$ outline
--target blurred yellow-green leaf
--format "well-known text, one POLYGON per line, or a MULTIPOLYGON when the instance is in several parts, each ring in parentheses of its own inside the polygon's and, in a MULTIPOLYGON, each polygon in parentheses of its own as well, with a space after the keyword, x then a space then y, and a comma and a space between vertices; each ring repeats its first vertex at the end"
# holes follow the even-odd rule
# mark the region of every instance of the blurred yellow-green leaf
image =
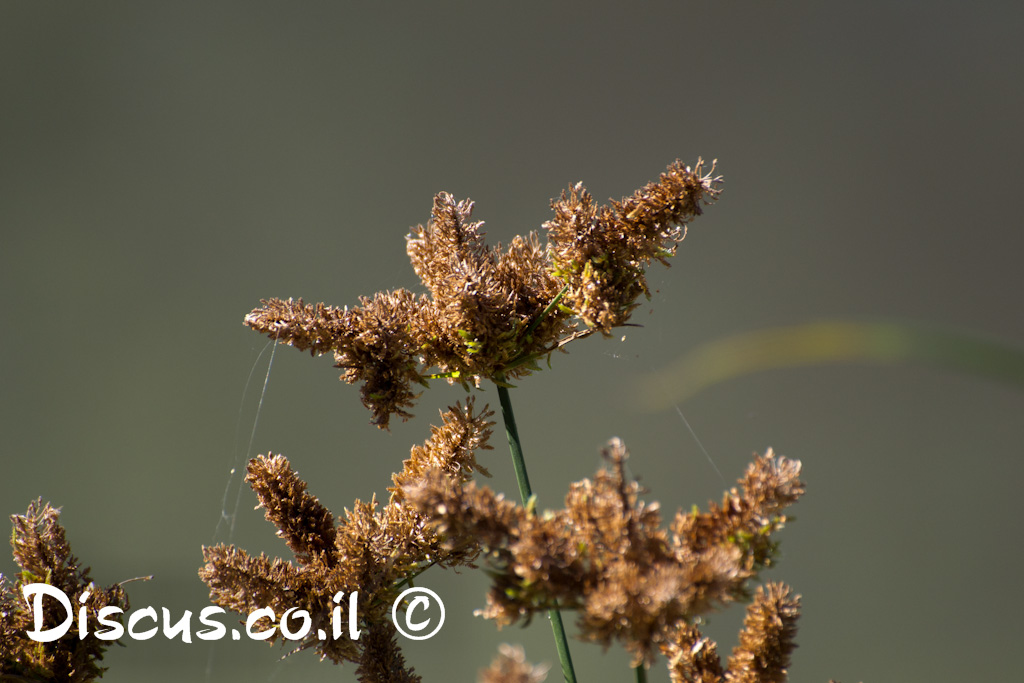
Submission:
POLYGON ((890 364, 919 363, 945 369, 970 373, 1010 383, 1024 389, 1024 349, 973 333, 924 324, 901 322, 868 322, 833 320, 763 329, 715 340, 694 349, 660 370, 641 377, 638 383, 638 403, 643 409, 658 410, 691 397, 707 388, 741 376, 772 369, 854 362, 890 364))

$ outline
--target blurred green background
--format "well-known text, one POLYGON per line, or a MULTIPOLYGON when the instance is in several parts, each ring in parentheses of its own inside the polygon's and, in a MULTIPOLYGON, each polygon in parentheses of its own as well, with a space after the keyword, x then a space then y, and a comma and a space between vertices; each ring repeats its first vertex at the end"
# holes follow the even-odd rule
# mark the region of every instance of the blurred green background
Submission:
MULTIPOLYGON (((62 507, 71 545, 102 584, 153 573, 153 581, 129 585, 132 604, 198 613, 209 601, 197 574, 203 545, 229 540, 251 551, 289 556, 244 489, 234 530, 217 521, 235 509, 239 467, 255 452, 283 452, 334 512, 384 490, 412 444, 425 440, 438 409, 464 395, 442 383, 424 395, 413 420, 384 433, 371 428, 355 388, 339 383, 329 361, 278 348, 249 450, 270 350, 240 320, 264 296, 297 296, 342 306, 381 289, 419 286, 403 252, 407 227, 426 221, 437 190, 473 198, 492 243, 538 227, 550 215, 549 200, 578 179, 600 200, 633 192, 675 159, 717 158, 726 182, 721 201, 693 224, 670 269, 651 268, 653 296, 621 340, 587 339, 513 392, 530 472, 542 506, 559 506, 569 482, 594 473, 604 441, 620 435, 634 454, 629 464, 667 511, 716 498, 766 446, 803 461, 808 492, 782 536, 783 561, 766 577, 785 580, 803 595, 804 609, 791 681, 1004 679, 1016 669, 1024 598, 1019 578, 1024 392, 969 373, 917 364, 833 363, 744 374, 672 403, 638 400, 637 384, 701 344, 766 327, 835 319, 922 323, 1024 345, 1020 162, 1024 152, 1022 9, 1011 3, 619 3, 395 3, 251 2, 5 2, 0 8, 0 283, 5 299, 0 367, 0 508, 18 514, 38 495, 62 507), (679 417, 683 412, 726 479, 720 478, 679 417)), ((354 681, 353 671, 248 641, 184 644, 159 638, 110 651, 108 681, 354 681)), ((547 624, 498 631, 470 613, 484 603, 485 578, 434 571, 423 578, 448 604, 447 626, 431 641, 404 644, 407 661, 429 681, 471 681, 504 642, 525 643, 530 660, 557 662, 547 624)), ((633 680, 622 653, 576 642, 573 649, 581 682, 633 680)), ((480 460, 496 474, 492 485, 516 495, 511 465, 501 438, 480 460)), ((743 614, 737 607, 712 618, 709 631, 727 654, 743 614)), ((649 680, 668 680, 660 663, 649 680)))

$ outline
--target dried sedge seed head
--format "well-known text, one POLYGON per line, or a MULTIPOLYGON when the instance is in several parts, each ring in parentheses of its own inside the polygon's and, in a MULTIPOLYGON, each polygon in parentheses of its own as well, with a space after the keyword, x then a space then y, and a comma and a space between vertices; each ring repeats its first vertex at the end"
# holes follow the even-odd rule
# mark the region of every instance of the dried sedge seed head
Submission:
POLYGON ((222 607, 241 613, 248 613, 264 607, 271 607, 277 615, 294 606, 299 596, 307 594, 311 588, 308 575, 291 563, 279 558, 269 558, 263 554, 255 557, 240 549, 221 544, 216 546, 203 548, 203 554, 206 564, 199 572, 200 577, 209 587, 211 600, 222 607))
MULTIPOLYGON (((460 377, 488 377, 502 370, 519 356, 553 343, 564 330, 564 313, 550 315, 526 337, 525 331, 557 293, 560 285, 546 270, 546 256, 535 235, 515 239, 507 253, 502 253, 500 245, 492 250, 485 246, 480 222, 470 222, 473 203, 467 200, 457 203, 447 192, 435 196, 431 222, 426 226, 417 226, 408 238, 407 250, 414 268, 432 296, 422 316, 423 364, 460 377)), ((525 368, 511 369, 513 375, 525 373, 525 368)))
MULTIPOLYGON (((479 544, 472 538, 461 539, 457 548, 448 548, 422 515, 406 501, 407 491, 421 487, 421 480, 437 477, 460 488, 479 468, 474 452, 488 447, 492 413, 485 407, 478 412, 472 399, 464 407, 457 405, 442 415, 442 424, 422 446, 414 447, 403 471, 395 476, 391 500, 381 508, 374 497, 368 502, 356 501, 340 522, 313 496, 285 457, 278 455, 261 456, 249 462, 247 479, 270 520, 296 556, 296 562, 252 556, 235 547, 219 546, 204 549, 205 566, 198 573, 210 589, 211 601, 223 607, 244 613, 269 605, 278 615, 295 606, 307 610, 314 620, 312 634, 331 614, 336 593, 360 592, 360 618, 374 630, 390 624, 388 612, 403 583, 431 564, 453 566, 469 564, 479 551, 479 544)), ((420 680, 404 664, 392 632, 382 631, 367 639, 365 632, 361 640, 308 638, 297 645, 296 650, 315 649, 323 659, 356 662, 363 680, 420 680)))
MULTIPOLYGON (((99 612, 110 605, 124 611, 130 607, 122 585, 115 584, 105 589, 99 587, 90 578, 88 568, 82 568, 78 559, 72 554, 63 528, 59 522, 60 511, 37 498, 28 508, 26 515, 12 515, 13 530, 11 540, 14 558, 22 570, 13 586, 0 574, 0 671, 20 680, 55 680, 83 683, 100 678, 105 670, 100 665, 109 642, 93 637, 79 639, 77 629, 72 629, 54 642, 40 643, 30 639, 27 633, 33 621, 31 608, 22 598, 22 588, 31 583, 47 583, 63 591, 72 603, 78 607, 80 597, 88 590, 89 596, 85 604, 86 628, 89 633, 108 629, 99 622, 99 612)), ((66 615, 60 604, 51 599, 42 601, 44 624, 61 623, 66 615)))
POLYGON ((776 551, 770 534, 783 527, 787 518, 781 511, 795 502, 805 492, 804 484, 799 478, 801 462, 775 455, 770 448, 763 456, 756 456, 740 480, 740 491, 734 488, 725 494, 721 505, 709 503, 709 512, 678 513, 672 525, 673 541, 678 553, 698 553, 717 544, 736 538, 744 554, 744 565, 748 570, 756 571, 770 564, 776 551))
POLYGON ((423 679, 410 668, 406 668, 404 658, 396 640, 396 630, 390 620, 383 620, 374 624, 374 628, 368 630, 361 635, 362 653, 356 675, 362 683, 418 683, 423 679))
POLYGON ((425 302, 407 290, 402 289, 392 292, 379 293, 372 299, 361 298, 361 306, 346 311, 344 331, 338 336, 335 352, 336 367, 343 369, 342 379, 349 383, 362 382, 361 393, 362 403, 373 412, 373 424, 387 429, 391 415, 396 414, 404 420, 413 415, 404 409, 412 406, 417 395, 411 389, 412 384, 426 382, 418 371, 418 354, 422 345, 418 331, 420 327, 416 321, 425 302))
POLYGON ((437 534, 443 547, 454 552, 467 546, 497 549, 506 545, 510 536, 527 516, 523 509, 487 487, 478 487, 475 481, 464 485, 454 480, 440 469, 434 468, 424 472, 420 480, 404 487, 405 503, 420 514, 437 534))
POLYGON ((638 482, 629 480, 625 472, 625 462, 630 455, 620 439, 614 437, 603 451, 603 456, 613 468, 598 471, 593 481, 586 479, 571 485, 565 502, 570 524, 580 530, 588 545, 609 556, 624 555, 643 563, 644 559, 659 556, 664 553, 668 535, 660 528, 661 520, 659 503, 646 504, 638 498, 645 491, 638 482))
POLYGON ((459 481, 468 481, 474 471, 488 477, 490 473, 476 462, 476 451, 493 449, 488 443, 493 423, 487 419, 494 415, 486 406, 480 413, 474 415, 475 399, 470 396, 464 409, 459 402, 441 415, 442 425, 431 427, 431 437, 421 446, 413 446, 409 460, 404 461, 403 471, 392 476, 394 486, 390 490, 392 503, 400 503, 405 497, 404 488, 422 479, 427 470, 435 468, 459 481))
POLYGON ((488 668, 479 670, 478 683, 541 683, 546 680, 550 666, 546 664, 538 665, 532 665, 526 661, 525 653, 522 647, 503 644, 499 646, 499 653, 488 668))
POLYGON ((265 511, 266 519, 278 527, 278 535, 284 539, 301 564, 308 564, 317 558, 329 565, 332 561, 336 532, 333 514, 320 503, 317 498, 306 491, 307 485, 291 468, 287 459, 280 455, 259 456, 249 462, 245 481, 250 484, 265 511))
POLYGON ((667 639, 661 646, 662 651, 668 660, 668 670, 672 683, 722 683, 724 675, 716 643, 702 634, 696 626, 681 621, 672 631, 667 639))
POLYGON ((587 638, 608 648, 614 640, 619 640, 633 656, 633 665, 650 665, 653 658, 652 648, 660 641, 662 632, 678 621, 688 616, 687 601, 677 599, 687 592, 689 576, 686 568, 664 562, 645 567, 628 562, 620 561, 611 563, 604 573, 604 580, 588 594, 580 615, 580 628, 587 638))
POLYGON ((424 299, 402 288, 393 292, 378 293, 372 299, 360 298, 361 306, 343 310, 319 304, 307 305, 300 300, 263 299, 262 306, 245 316, 246 325, 277 340, 302 350, 309 350, 313 355, 334 352, 336 367, 345 370, 340 378, 350 383, 362 382, 361 395, 363 403, 374 414, 373 423, 382 428, 388 428, 390 416, 396 414, 404 419, 412 416, 404 409, 411 406, 416 396, 411 386, 426 382, 418 371, 418 356, 422 343, 418 336, 421 326, 416 320, 424 306, 424 299))
POLYGON ((13 526, 11 542, 15 562, 23 569, 42 579, 44 577, 54 586, 68 594, 89 583, 88 570, 82 570, 76 557, 72 554, 62 526, 59 522, 60 510, 52 507, 40 499, 31 502, 25 515, 10 516, 13 526))
POLYGON ((0 574, 0 672, 20 666, 25 670, 33 665, 28 660, 30 655, 24 651, 25 632, 32 627, 30 615, 22 606, 22 601, 18 599, 16 588, 8 584, 6 577, 0 574))
POLYGON ((502 625, 514 623, 555 605, 578 610, 581 636, 606 646, 618 640, 634 655, 634 663, 650 665, 655 652, 671 640, 679 623, 686 622, 745 595, 747 582, 757 573, 756 549, 769 547, 768 532, 778 528, 779 512, 804 490, 797 479, 799 463, 768 455, 756 458, 744 479, 744 492, 728 494, 729 510, 716 509, 704 515, 676 515, 678 519, 699 519, 702 536, 671 536, 661 528, 657 505, 642 502, 640 485, 626 478, 624 464, 627 453, 621 441, 613 439, 605 453, 611 465, 593 478, 572 485, 564 509, 536 516, 482 486, 459 486, 437 470, 407 490, 408 502, 431 521, 449 544, 476 538, 492 568, 493 581, 486 607, 478 613, 502 625), (752 541, 748 528, 759 534, 752 541))
POLYGON ((337 349, 338 337, 346 329, 345 311, 319 303, 306 305, 301 298, 296 301, 292 299, 284 300, 273 298, 260 301, 263 307, 254 310, 245 317, 244 322, 247 326, 276 340, 302 350, 309 350, 312 355, 319 355, 337 349))
MULTIPOLYGON (((284 458, 277 456, 262 461, 271 465, 283 484, 277 488, 266 488, 261 497, 267 501, 268 518, 282 526, 281 534, 302 558, 297 564, 264 556, 253 557, 243 550, 222 545, 203 549, 206 563, 198 575, 209 586, 211 602, 247 615, 256 608, 269 607, 278 615, 293 607, 306 610, 314 620, 312 634, 325 625, 334 606, 333 596, 358 590, 363 601, 372 606, 388 596, 389 582, 396 579, 402 570, 383 558, 388 535, 381 533, 374 511, 375 504, 357 504, 333 534, 334 541, 329 548, 321 549, 322 534, 301 536, 302 525, 285 512, 303 507, 293 504, 297 501, 304 502, 306 510, 318 511, 315 499, 305 493, 305 484, 298 479, 284 458)), ((330 639, 322 640, 312 636, 295 645, 295 651, 314 648, 321 657, 336 662, 370 662, 366 650, 369 640, 330 639)), ((250 484, 262 486, 270 469, 257 467, 260 476, 250 478, 250 484)), ((370 610, 360 616, 374 619, 380 616, 370 610)), ((272 644, 281 640, 279 632, 267 641, 272 644)), ((324 515, 312 514, 313 518, 322 522, 324 515)))
POLYGON ((740 639, 729 660, 727 678, 730 683, 784 683, 790 663, 790 656, 795 647, 796 624, 799 614, 800 596, 794 595, 787 585, 779 583, 770 583, 763 587, 759 587, 752 604, 748 606, 740 639))
POLYGON ((644 272, 653 258, 668 266, 667 258, 675 253, 676 245, 685 235, 685 224, 702 213, 701 202, 711 203, 721 191, 716 187, 722 179, 713 175, 715 166, 705 175, 700 159, 693 170, 678 161, 671 165, 657 183, 650 183, 630 196, 607 207, 596 207, 590 194, 578 183, 551 204, 556 216, 544 225, 549 233, 553 272, 570 286, 564 301, 587 325, 608 335, 612 329, 627 322, 640 294, 649 294, 644 272))
POLYGON ((435 196, 430 222, 414 227, 407 239, 407 254, 429 295, 417 296, 405 290, 381 293, 351 309, 270 298, 245 318, 245 324, 272 338, 315 354, 333 352, 345 382, 362 384, 361 395, 378 428, 387 428, 392 414, 406 420, 417 395, 411 389, 435 374, 468 387, 488 377, 499 381, 521 377, 539 368, 534 361, 595 329, 607 335, 613 327, 626 323, 640 293, 649 294, 643 271, 653 258, 665 263, 685 231, 684 224, 701 213, 701 203, 709 203, 718 195, 721 178, 703 172, 700 160, 693 170, 676 161, 658 181, 607 207, 597 207, 580 184, 552 204, 556 216, 546 224, 549 245, 542 247, 536 232, 514 239, 506 251, 485 246, 480 222, 471 221, 473 203, 442 192, 435 196), (584 323, 587 329, 577 329, 572 315, 584 323))

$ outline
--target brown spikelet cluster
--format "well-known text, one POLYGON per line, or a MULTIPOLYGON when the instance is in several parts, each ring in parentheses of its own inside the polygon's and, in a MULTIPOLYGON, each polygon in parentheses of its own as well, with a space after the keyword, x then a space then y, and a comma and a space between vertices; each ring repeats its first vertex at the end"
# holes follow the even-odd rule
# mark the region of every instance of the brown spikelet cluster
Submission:
POLYGON ((795 647, 796 623, 799 612, 800 597, 793 595, 788 587, 780 583, 770 583, 758 589, 747 612, 740 638, 729 659, 727 668, 723 669, 715 643, 702 635, 696 627, 686 623, 680 624, 660 647, 667 658, 670 678, 674 683, 782 683, 786 681, 791 653, 795 647))
MULTIPOLYGON (((82 683, 99 679, 105 670, 100 663, 110 642, 96 638, 93 633, 106 630, 98 620, 100 610, 108 606, 128 610, 127 594, 119 583, 104 589, 92 582, 88 571, 72 553, 59 519, 60 511, 38 499, 29 505, 26 515, 12 515, 13 529, 11 541, 15 561, 22 571, 12 586, 0 574, 0 672, 5 680, 44 681, 82 683), (67 595, 77 614, 82 604, 79 599, 85 592, 90 593, 85 602, 87 637, 80 639, 77 618, 69 631, 55 641, 44 643, 34 641, 27 634, 34 626, 30 605, 22 598, 22 587, 33 583, 45 583, 61 590, 67 595)), ((42 603, 46 628, 62 623, 66 617, 65 609, 53 598, 45 598, 42 603)), ((105 616, 106 620, 120 620, 117 615, 105 616)))
POLYGON ((674 683, 782 683, 786 681, 791 653, 795 647, 796 621, 799 614, 800 597, 793 595, 788 587, 780 583, 770 583, 758 588, 752 603, 748 608, 739 642, 729 659, 727 669, 723 669, 715 643, 702 635, 696 627, 682 623, 662 645, 662 651, 667 655, 670 678, 674 683))
POLYGON ((396 641, 396 630, 390 621, 385 620, 374 624, 374 628, 366 633, 362 642, 362 650, 356 674, 362 683, 418 683, 422 680, 411 668, 407 668, 401 651, 396 641))
POLYGON ((676 244, 685 236, 685 224, 702 213, 701 202, 713 199, 719 193, 715 186, 721 179, 714 176, 714 164, 708 174, 703 174, 701 162, 692 170, 677 161, 669 166, 656 183, 650 183, 629 197, 602 207, 595 207, 591 195, 578 183, 552 204, 556 216, 544 226, 549 233, 554 271, 569 287, 563 300, 587 325, 606 334, 627 321, 640 294, 649 295, 644 273, 649 262, 655 259, 667 266, 666 258, 675 254, 676 244))
POLYGON ((361 382, 362 401, 373 413, 373 423, 385 428, 392 413, 405 419, 411 416, 406 408, 411 407, 416 396, 411 384, 425 384, 425 380, 418 370, 418 355, 420 347, 415 330, 421 302, 408 290, 379 293, 371 299, 361 298, 361 306, 342 310, 319 303, 314 305, 292 300, 271 299, 263 301, 264 306, 245 317, 246 324, 301 350, 309 350, 313 355, 334 352, 337 367, 344 370, 341 378, 350 383, 361 382))
MULTIPOLYGON (((563 509, 537 516, 484 487, 454 485, 444 476, 428 476, 408 492, 411 502, 430 518, 453 552, 470 537, 478 541, 494 569, 494 582, 481 615, 506 625, 556 606, 579 610, 578 623, 582 636, 606 646, 618 640, 633 654, 635 664, 649 665, 658 650, 686 635, 676 631, 703 613, 746 596, 748 581, 770 562, 776 548, 768 536, 786 522, 780 511, 803 493, 799 463, 771 453, 756 458, 740 481, 741 489, 728 492, 722 506, 712 505, 709 512, 678 512, 669 531, 662 528, 658 504, 641 501, 642 487, 625 476, 624 463, 628 455, 621 441, 614 439, 604 453, 612 467, 571 486, 563 509)), ((752 627, 752 631, 765 636, 764 628, 752 627)))
MULTIPOLYGON (((245 480, 291 553, 290 559, 253 555, 230 544, 204 547, 199 577, 208 585, 211 602, 244 615, 248 627, 269 631, 268 643, 289 635, 288 613, 303 622, 304 637, 292 651, 312 650, 335 663, 351 662, 362 683, 419 683, 422 680, 406 663, 390 614, 404 588, 431 566, 470 567, 482 556, 491 567, 492 584, 480 614, 501 626, 529 622, 538 612, 551 612, 562 672, 568 682, 575 680, 558 609, 575 610, 580 636, 606 648, 618 642, 631 654, 638 681, 660 654, 674 683, 781 683, 787 679, 801 600, 784 583, 754 585, 779 552, 773 535, 787 523, 785 511, 804 494, 800 462, 775 455, 755 456, 737 485, 704 512, 679 510, 665 527, 658 502, 645 502, 646 490, 625 473, 629 453, 618 438, 603 451, 608 464, 592 477, 570 485, 563 508, 538 514, 531 499, 507 382, 539 369, 537 361, 575 339, 627 324, 641 294, 649 296, 645 272, 653 260, 667 264, 689 223, 720 193, 713 166, 706 174, 699 160, 694 169, 675 161, 657 180, 620 201, 598 207, 580 183, 552 203, 554 217, 544 224, 549 242, 543 247, 536 233, 488 248, 471 202, 440 192, 426 226, 416 226, 407 238, 407 255, 426 292, 401 290, 361 298, 354 308, 336 308, 299 300, 266 299, 244 322, 255 330, 313 355, 332 353, 345 381, 359 384, 374 424, 385 429, 392 415, 410 418, 415 386, 443 378, 468 390, 489 378, 498 386, 509 441, 524 501, 523 506, 472 480, 490 474, 477 462, 477 452, 489 449, 493 413, 477 409, 473 397, 441 414, 441 421, 391 478, 387 503, 357 500, 338 518, 312 492, 284 455, 261 455, 248 463, 245 480), (739 641, 724 665, 716 644, 699 631, 702 615, 737 601, 749 601, 739 641), (247 623, 254 611, 271 612, 254 624, 247 623)), ((70 551, 56 510, 38 500, 14 518, 13 555, 22 570, 14 585, 0 575, 0 681, 87 683, 101 676, 105 642, 94 635, 110 625, 99 620, 104 607, 124 611, 129 603, 120 583, 100 590, 70 551), (80 638, 77 628, 52 643, 38 643, 29 638, 34 623, 20 589, 31 582, 59 587, 77 605, 81 597, 90 637, 80 638)), ((481 683, 543 683, 549 667, 530 664, 521 648, 504 645, 490 666, 479 673, 481 683)), ((63 606, 44 600, 46 624, 64 622, 63 606)))
POLYGON ((372 411, 374 424, 386 429, 393 414, 406 419, 416 396, 413 388, 437 377, 469 386, 489 377, 500 384, 539 369, 536 360, 597 329, 605 334, 626 323, 639 295, 649 293, 643 273, 653 258, 665 264, 685 232, 685 224, 701 213, 701 203, 710 203, 718 195, 720 178, 704 172, 700 161, 693 170, 677 161, 657 181, 606 207, 596 207, 580 183, 551 204, 556 216, 544 225, 550 239, 544 248, 536 233, 514 239, 508 249, 486 247, 480 222, 471 221, 473 203, 442 192, 435 197, 430 222, 413 228, 407 239, 408 258, 428 293, 417 295, 403 289, 360 299, 360 306, 341 309, 297 300, 267 299, 244 319, 246 325, 277 340, 313 354, 333 353, 343 381, 362 384, 362 402, 372 411))
POLYGON ((668 669, 672 683, 721 683, 724 679, 724 673, 715 642, 703 635, 696 626, 684 622, 679 624, 673 632, 669 634, 661 648, 668 660, 668 669))
POLYGON ((786 679, 791 653, 795 647, 796 621, 799 614, 800 598, 794 595, 788 587, 780 583, 771 583, 759 588, 753 602, 748 608, 739 642, 729 660, 727 679, 731 683, 783 683, 786 679))
POLYGON ((296 649, 315 648, 321 656, 337 663, 348 661, 358 664, 357 673, 363 681, 419 681, 419 676, 406 669, 388 613, 403 584, 431 565, 453 566, 470 564, 479 551, 471 539, 464 539, 455 550, 443 547, 435 531, 427 525, 422 515, 406 503, 407 492, 428 471, 455 486, 462 486, 479 468, 474 452, 488 448, 490 411, 476 412, 471 398, 466 405, 450 408, 425 444, 413 448, 402 472, 394 474, 389 503, 380 508, 375 499, 368 502, 357 501, 340 522, 311 493, 285 457, 278 455, 261 456, 249 462, 247 478, 267 516, 294 555, 294 562, 251 555, 235 546, 204 547, 205 566, 199 572, 215 604, 245 614, 269 606, 277 616, 294 607, 306 610, 314 618, 310 637, 296 649), (348 609, 348 596, 358 590, 360 638, 317 639, 318 627, 330 633, 328 622, 335 605, 348 609))
POLYGON ((467 200, 457 203, 448 193, 440 193, 435 198, 431 221, 425 226, 416 226, 407 240, 407 252, 414 269, 431 295, 423 310, 420 332, 423 336, 423 365, 457 377, 489 377, 507 370, 512 377, 526 370, 508 367, 523 354, 541 350, 564 331, 564 313, 549 314, 541 320, 540 315, 558 292, 560 285, 546 270, 546 256, 535 233, 514 239, 507 252, 502 253, 500 245, 492 250, 485 246, 479 222, 470 222, 473 203, 467 200), (526 331, 534 322, 538 322, 527 339, 526 331))
MULTIPOLYGON (((800 462, 773 455, 756 456, 736 486, 705 510, 678 511, 664 528, 659 505, 642 500, 645 490, 625 474, 626 448, 616 438, 604 452, 610 466, 569 488, 563 509, 536 515, 533 499, 520 506, 470 478, 481 469, 473 453, 488 446, 488 413, 474 416, 470 407, 451 410, 392 478, 388 505, 357 502, 339 525, 280 456, 259 458, 250 465, 248 480, 295 557, 295 562, 251 557, 236 548, 206 548, 207 565, 201 572, 215 602, 243 612, 269 604, 277 612, 295 604, 314 614, 327 614, 333 595, 361 591, 366 638, 302 643, 336 662, 353 661, 361 681, 419 681, 405 663, 385 611, 401 587, 430 565, 466 565, 484 556, 493 580, 482 615, 501 625, 527 622, 539 612, 575 609, 581 637, 607 647, 618 642, 632 654, 634 666, 646 668, 664 654, 672 681, 770 683, 785 680, 794 641, 800 599, 782 584, 753 585, 778 554, 774 533, 788 521, 784 511, 804 493, 800 462), (724 666, 716 644, 698 630, 702 615, 736 601, 750 601, 738 645, 724 666)), ((544 247, 536 233, 514 239, 508 247, 488 247, 470 201, 437 194, 428 224, 416 226, 407 237, 407 253, 425 291, 417 294, 404 290, 379 293, 350 309, 271 298, 244 319, 251 328, 312 354, 333 353, 344 380, 358 384, 376 426, 386 428, 392 415, 406 419, 415 400, 414 387, 441 378, 470 390, 487 378, 497 384, 523 495, 530 495, 507 392, 508 382, 539 369, 538 361, 579 338, 627 324, 641 294, 650 297, 645 271, 654 260, 667 266, 690 222, 719 195, 721 179, 699 161, 693 169, 676 161, 660 177, 629 196, 599 207, 580 183, 553 201, 544 247)), ((482 683, 540 683, 548 670, 528 663, 522 649, 505 646, 489 668, 479 672, 482 683)), ((567 680, 573 680, 572 665, 561 644, 558 657, 567 680)), ((557 641, 564 641, 560 618, 553 620, 557 641)))
POLYGON ((504 644, 499 647, 499 655, 494 659, 489 667, 479 672, 478 683, 542 683, 546 680, 549 667, 545 665, 533 665, 526 661, 525 653, 522 647, 504 644))

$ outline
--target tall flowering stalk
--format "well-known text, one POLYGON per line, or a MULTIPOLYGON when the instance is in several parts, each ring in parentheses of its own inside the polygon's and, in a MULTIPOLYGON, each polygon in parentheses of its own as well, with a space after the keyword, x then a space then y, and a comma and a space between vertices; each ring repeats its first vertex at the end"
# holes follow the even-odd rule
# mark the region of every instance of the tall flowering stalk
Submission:
MULTIPOLYGON (((290 610, 303 609, 313 624, 295 650, 312 650, 335 663, 352 662, 363 683, 417 683, 422 680, 405 661, 388 614, 403 590, 428 568, 490 565, 492 585, 480 614, 500 626, 527 621, 540 612, 550 614, 563 676, 568 683, 576 681, 560 610, 575 611, 580 637, 607 647, 617 642, 631 654, 637 682, 659 657, 664 657, 673 683, 779 683, 787 677, 801 599, 782 583, 753 584, 778 555, 774 534, 787 522, 786 509, 804 493, 800 463, 768 452, 754 459, 737 485, 706 510, 678 511, 664 528, 658 503, 642 500, 646 490, 626 475, 627 447, 614 438, 603 452, 607 465, 592 478, 571 484, 562 509, 537 512, 511 401, 509 383, 540 369, 538 362, 580 338, 627 324, 641 294, 650 296, 644 273, 653 260, 667 265, 692 220, 719 195, 719 179, 699 161, 692 169, 676 161, 659 179, 621 200, 599 207, 579 183, 553 201, 545 247, 536 233, 514 239, 507 249, 487 247, 469 201, 438 193, 428 225, 415 227, 407 239, 407 253, 427 292, 391 291, 364 298, 352 309, 270 298, 244 318, 249 327, 313 355, 332 353, 345 381, 358 384, 374 425, 386 429, 392 416, 409 419, 418 387, 439 379, 471 389, 490 379, 497 387, 522 505, 473 480, 476 474, 490 476, 476 456, 489 448, 493 412, 470 399, 451 407, 393 477, 387 503, 357 501, 339 517, 322 505, 284 455, 264 454, 248 462, 246 480, 293 557, 271 558, 223 544, 203 549, 205 565, 198 571, 216 604, 245 614, 269 608, 273 613, 252 625, 262 630, 290 610), (702 615, 737 601, 750 602, 738 643, 726 663, 698 626, 702 615), (359 611, 348 616, 359 638, 323 637, 342 597, 359 592, 359 611)), ((15 516, 12 546, 22 572, 13 586, 0 575, 0 681, 91 681, 100 676, 104 642, 67 636, 45 646, 26 637, 30 617, 17 592, 28 582, 49 583, 74 597, 97 594, 81 618, 93 633, 102 607, 128 608, 120 583, 101 591, 71 553, 53 508, 37 500, 24 516, 15 516)), ((504 645, 491 666, 479 673, 482 683, 542 683, 549 669, 528 663, 522 649, 504 645)))
MULTIPOLYGON (((719 195, 720 179, 700 161, 692 168, 676 161, 655 181, 619 201, 598 207, 580 183, 553 200, 545 246, 537 233, 515 238, 507 248, 485 246, 481 223, 472 221, 473 202, 438 193, 428 223, 414 227, 407 238, 407 254, 426 291, 419 294, 401 289, 361 298, 358 306, 341 308, 289 299, 267 299, 245 318, 245 324, 277 341, 317 355, 332 353, 345 382, 358 383, 373 424, 386 429, 393 415, 408 420, 419 389, 440 378, 470 390, 489 380, 496 385, 523 505, 471 480, 475 472, 485 473, 473 456, 490 438, 489 410, 455 406, 395 477, 387 506, 358 502, 340 521, 321 506, 281 455, 252 460, 247 480, 295 555, 294 561, 253 557, 235 547, 208 547, 202 575, 216 603, 241 611, 265 604, 298 604, 325 614, 335 593, 359 589, 374 607, 360 617, 372 635, 364 641, 302 643, 335 662, 354 661, 361 681, 419 681, 406 665, 382 610, 401 589, 428 567, 468 565, 483 558, 492 568, 493 584, 481 615, 502 625, 530 619, 537 611, 550 614, 565 680, 576 681, 559 609, 576 610, 581 637, 607 646, 618 641, 632 653, 638 678, 663 653, 674 681, 776 681, 784 678, 793 641, 798 600, 781 584, 753 591, 749 584, 774 558, 776 546, 770 536, 786 522, 782 511, 802 494, 799 463, 769 453, 755 459, 740 484, 707 512, 678 512, 668 529, 661 528, 657 504, 641 501, 642 488, 625 476, 626 446, 614 440, 605 452, 610 468, 571 486, 563 510, 537 514, 510 398, 511 383, 540 369, 539 362, 577 339, 627 324, 640 296, 651 296, 644 274, 653 260, 667 265, 692 220, 719 195), (725 667, 696 626, 699 615, 734 601, 752 599, 741 642, 725 667)), ((480 680, 490 683, 540 683, 547 669, 529 664, 520 649, 506 647, 480 680)))

